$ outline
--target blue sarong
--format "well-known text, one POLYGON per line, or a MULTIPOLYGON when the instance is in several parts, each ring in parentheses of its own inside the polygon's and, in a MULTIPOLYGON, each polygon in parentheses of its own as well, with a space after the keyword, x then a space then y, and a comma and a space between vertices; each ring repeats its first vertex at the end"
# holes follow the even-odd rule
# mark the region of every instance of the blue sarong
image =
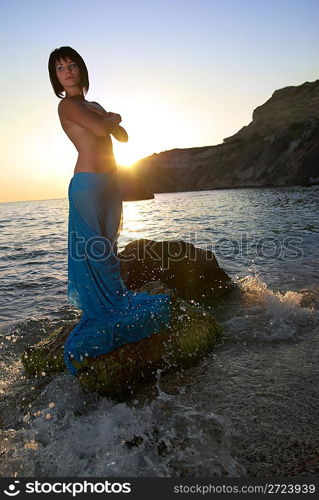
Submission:
POLYGON ((170 295, 166 294, 151 295, 146 292, 134 292, 127 289, 120 275, 120 262, 117 252, 117 240, 123 225, 122 194, 117 171, 108 173, 80 172, 74 174, 70 181, 68 192, 69 204, 68 237, 68 299, 77 308, 83 311, 81 319, 69 334, 64 346, 64 361, 70 373, 76 375, 77 371, 71 361, 72 358, 80 363, 86 356, 95 357, 110 352, 127 343, 135 342, 166 329, 169 325, 171 317, 170 295))

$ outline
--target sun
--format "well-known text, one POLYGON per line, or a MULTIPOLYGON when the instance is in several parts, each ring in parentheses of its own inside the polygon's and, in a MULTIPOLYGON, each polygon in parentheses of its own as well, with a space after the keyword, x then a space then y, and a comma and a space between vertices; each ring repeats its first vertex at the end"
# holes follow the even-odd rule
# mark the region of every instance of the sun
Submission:
POLYGON ((113 148, 114 154, 117 164, 126 167, 130 167, 136 162, 144 156, 148 154, 143 154, 136 144, 123 143, 119 143, 114 140, 113 143, 113 148))
POLYGON ((130 167, 139 160, 155 153, 175 148, 177 144, 186 144, 192 141, 192 129, 187 124, 184 117, 169 99, 164 97, 148 95, 145 91, 143 95, 135 95, 133 99, 123 99, 118 106, 118 110, 123 118, 122 125, 128 133, 128 143, 119 143, 116 139, 112 139, 114 154, 117 164, 130 167))

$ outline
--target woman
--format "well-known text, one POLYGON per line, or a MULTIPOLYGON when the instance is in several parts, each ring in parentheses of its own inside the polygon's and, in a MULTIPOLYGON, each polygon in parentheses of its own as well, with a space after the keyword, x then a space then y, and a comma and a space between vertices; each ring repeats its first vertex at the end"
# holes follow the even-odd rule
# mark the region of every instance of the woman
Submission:
POLYGON ((76 307, 82 310, 83 314, 80 321, 70 333, 64 347, 64 361, 71 374, 75 375, 77 371, 71 359, 80 363, 85 356, 94 357, 110 352, 127 343, 139 340, 168 327, 171 313, 169 294, 152 295, 128 291, 120 275, 120 264, 117 254, 117 239, 122 227, 122 194, 118 179, 117 166, 114 158, 111 135, 120 141, 125 142, 129 139, 124 128, 120 126, 121 118, 119 114, 106 112, 98 103, 86 101, 85 96, 89 88, 89 80, 86 66, 81 56, 73 48, 65 46, 54 50, 50 55, 48 64, 51 83, 55 93, 60 99, 58 110, 61 126, 78 151, 78 157, 68 190, 69 208, 68 235, 68 299, 76 307))

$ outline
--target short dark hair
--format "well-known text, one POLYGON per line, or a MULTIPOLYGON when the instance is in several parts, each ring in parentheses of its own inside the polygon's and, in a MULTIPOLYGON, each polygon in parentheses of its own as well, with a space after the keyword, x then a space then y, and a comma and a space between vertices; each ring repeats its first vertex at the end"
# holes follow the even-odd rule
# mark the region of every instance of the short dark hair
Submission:
POLYGON ((88 72, 87 68, 83 59, 77 51, 72 48, 68 46, 63 46, 52 51, 49 57, 48 66, 49 74, 51 83, 55 93, 59 98, 63 97, 64 88, 58 80, 56 73, 56 59, 58 62, 62 59, 70 58, 74 62, 76 63, 79 68, 81 77, 81 85, 83 94, 87 94, 89 87, 89 83, 88 72))

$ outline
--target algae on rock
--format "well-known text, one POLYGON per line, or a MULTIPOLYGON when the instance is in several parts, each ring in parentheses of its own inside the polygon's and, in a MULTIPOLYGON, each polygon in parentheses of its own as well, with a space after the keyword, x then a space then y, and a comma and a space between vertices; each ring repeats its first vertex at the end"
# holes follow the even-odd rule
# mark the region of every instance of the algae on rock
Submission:
MULTIPOLYGON (((171 323, 168 329, 139 341, 127 344, 107 354, 93 358, 85 358, 81 364, 73 361, 78 371, 78 380, 85 391, 93 391, 112 397, 135 392, 144 383, 154 378, 158 369, 165 371, 190 367, 210 352, 213 348, 221 331, 221 327, 210 313, 202 307, 196 307, 179 298, 164 284, 159 281, 153 281, 142 286, 138 291, 146 291, 151 294, 160 293, 169 293, 171 297, 171 323)), ((44 372, 48 375, 64 371, 63 350, 64 342, 69 332, 76 324, 72 323, 56 330, 50 337, 27 349, 22 355, 21 359, 28 375, 39 375, 44 372)))

